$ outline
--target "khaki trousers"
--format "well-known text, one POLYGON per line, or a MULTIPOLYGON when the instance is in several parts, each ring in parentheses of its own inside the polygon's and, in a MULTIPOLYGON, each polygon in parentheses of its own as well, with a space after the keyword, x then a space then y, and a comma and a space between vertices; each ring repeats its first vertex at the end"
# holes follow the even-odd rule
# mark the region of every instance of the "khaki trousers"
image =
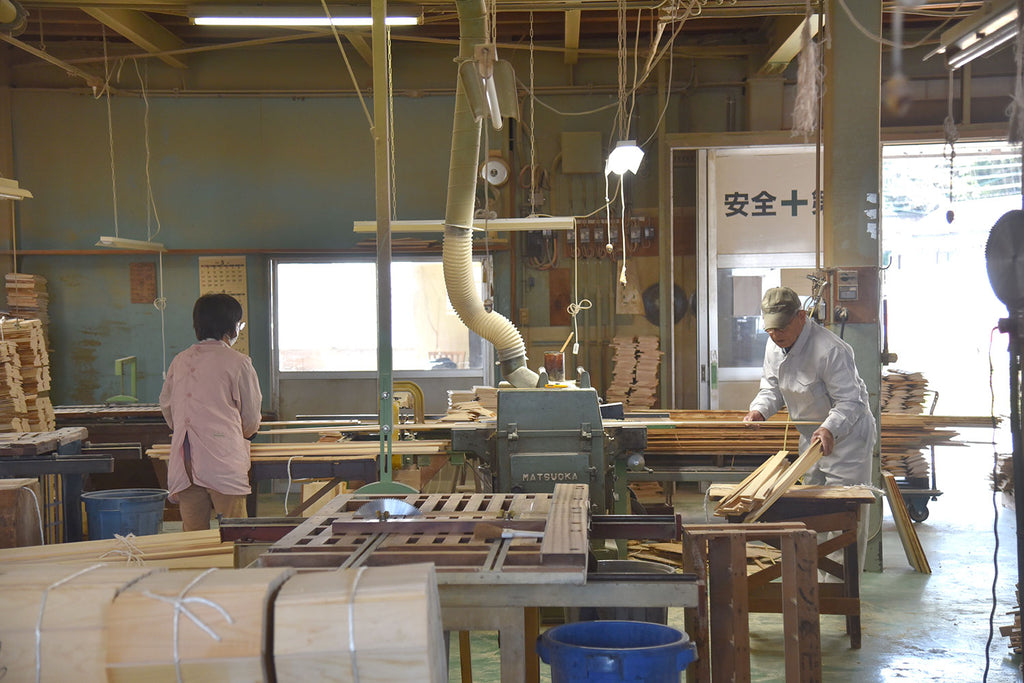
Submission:
MULTIPOLYGON (((247 518, 246 500, 247 496, 243 494, 224 494, 192 483, 188 488, 176 493, 183 525, 182 531, 209 530, 210 526, 211 513, 215 511, 219 515, 226 518, 247 518)), ((188 479, 193 482, 190 446, 186 437, 185 443, 184 463, 188 479)))

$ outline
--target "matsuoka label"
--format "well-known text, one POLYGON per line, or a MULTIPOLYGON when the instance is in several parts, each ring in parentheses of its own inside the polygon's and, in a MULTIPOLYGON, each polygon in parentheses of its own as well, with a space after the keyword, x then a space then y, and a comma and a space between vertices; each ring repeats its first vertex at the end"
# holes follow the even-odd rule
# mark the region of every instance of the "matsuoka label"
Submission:
POLYGON ((556 482, 579 481, 579 474, 576 472, 543 472, 539 473, 524 473, 521 480, 525 482, 550 481, 556 482))

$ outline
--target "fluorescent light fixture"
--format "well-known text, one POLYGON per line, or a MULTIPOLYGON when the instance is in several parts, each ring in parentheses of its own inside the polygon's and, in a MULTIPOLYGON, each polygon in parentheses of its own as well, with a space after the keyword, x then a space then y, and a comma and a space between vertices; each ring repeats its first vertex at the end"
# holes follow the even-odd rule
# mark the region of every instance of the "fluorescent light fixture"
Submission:
MULTIPOLYGON (((509 218, 493 219, 486 221, 486 229, 490 232, 514 231, 557 230, 571 230, 576 222, 574 217, 529 216, 522 218, 509 218)), ((445 227, 443 220, 392 220, 391 225, 392 233, 402 232, 407 233, 443 232, 445 227)), ((353 230, 357 233, 375 233, 377 228, 377 221, 354 221, 353 230)), ((483 231, 485 223, 484 219, 474 219, 474 230, 483 231)))
POLYGON ((161 243, 110 236, 101 236, 95 246, 140 251, 153 251, 162 252, 166 251, 165 246, 161 243))
POLYGON ((939 47, 927 54, 923 59, 927 59, 937 54, 944 54, 948 68, 958 68, 991 52, 1017 36, 1017 13, 1016 0, 994 0, 941 34, 939 47))
MULTIPOLYGON (((298 7, 290 6, 269 7, 265 6, 203 6, 192 9, 189 14, 195 25, 222 26, 308 27, 344 26, 353 27, 368 27, 372 25, 372 19, 366 7, 353 7, 329 6, 330 20, 319 6, 298 7)), ((387 16, 384 23, 389 26, 411 26, 421 23, 421 16, 417 14, 400 13, 387 16)))
POLYGON ((12 179, 0 178, 0 198, 4 199, 19 200, 26 198, 33 198, 32 192, 20 187, 18 181, 12 179))
POLYGON ((629 140, 625 141, 619 141, 608 157, 605 172, 607 176, 610 172, 621 176, 627 172, 631 172, 635 174, 638 170, 644 156, 643 150, 637 145, 635 140, 629 140))

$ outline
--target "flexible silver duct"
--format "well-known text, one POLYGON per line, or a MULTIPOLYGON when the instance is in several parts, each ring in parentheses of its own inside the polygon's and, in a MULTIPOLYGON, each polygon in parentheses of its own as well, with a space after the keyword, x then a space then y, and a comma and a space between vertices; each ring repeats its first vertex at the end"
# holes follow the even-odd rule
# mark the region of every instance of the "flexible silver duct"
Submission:
MULTIPOLYGON (((497 312, 486 310, 472 276, 472 228, 474 213, 481 124, 474 119, 463 84, 459 78, 456 88, 454 119, 443 247, 443 267, 448 297, 460 320, 470 329, 494 345, 497 351, 503 377, 514 386, 522 388, 535 387, 539 376, 526 366, 526 351, 523 339, 512 322, 497 312)), ((485 42, 486 14, 484 0, 456 0, 460 24, 460 47, 459 62, 473 59, 474 46, 485 42)))

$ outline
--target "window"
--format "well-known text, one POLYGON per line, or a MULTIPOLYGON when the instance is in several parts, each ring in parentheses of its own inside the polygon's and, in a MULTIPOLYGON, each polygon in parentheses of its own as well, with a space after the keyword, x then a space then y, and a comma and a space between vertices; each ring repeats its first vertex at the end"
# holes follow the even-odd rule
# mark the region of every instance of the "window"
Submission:
MULTIPOLYGON (((376 264, 367 260, 279 260, 274 261, 276 324, 276 364, 279 372, 375 372, 377 363, 376 264)), ((395 372, 473 371, 478 375, 491 355, 491 347, 462 323, 449 303, 445 287, 442 265, 438 259, 407 259, 392 261, 392 330, 393 368, 395 372)), ((483 263, 478 260, 473 263, 474 279, 483 288, 483 263)))

